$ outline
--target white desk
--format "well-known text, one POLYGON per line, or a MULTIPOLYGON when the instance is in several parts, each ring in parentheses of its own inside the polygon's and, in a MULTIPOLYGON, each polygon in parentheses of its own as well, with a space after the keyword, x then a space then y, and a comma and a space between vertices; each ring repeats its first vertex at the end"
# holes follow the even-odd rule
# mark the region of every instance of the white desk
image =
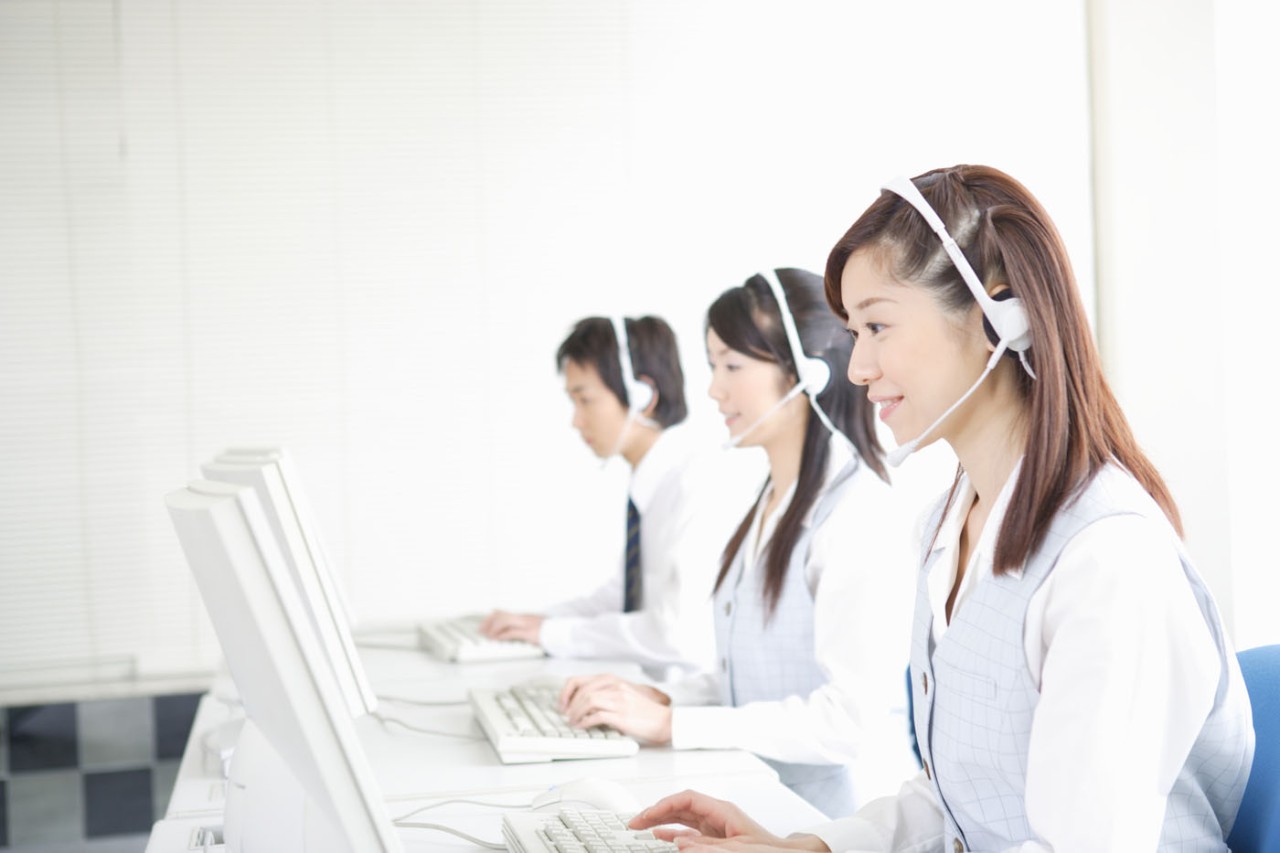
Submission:
MULTIPOLYGON (((423 706, 381 699, 379 712, 417 726, 469 735, 472 739, 437 737, 388 726, 368 717, 357 720, 357 730, 394 819, 431 802, 461 797, 507 804, 525 803, 554 784, 588 776, 621 781, 643 804, 690 787, 739 803, 766 826, 778 832, 791 832, 825 820, 812 806, 779 783, 773 770, 752 754, 740 751, 684 751, 644 747, 633 757, 503 766, 473 718, 465 696, 471 687, 505 687, 531 677, 609 671, 632 676, 639 674, 634 665, 591 661, 544 660, 460 665, 436 661, 413 647, 412 637, 404 636, 402 649, 361 647, 361 656, 377 695, 451 704, 423 706)), ((232 744, 243 710, 234 702, 234 686, 224 680, 201 700, 165 818, 153 827, 148 853, 189 850, 196 829, 220 828, 225 792, 218 746, 232 744)), ((500 841, 501 813, 507 809, 454 804, 426 812, 414 819, 445 824, 481 838, 500 841)), ((408 850, 481 850, 453 836, 423 830, 401 829, 408 850)))
MULTIPOLYGON (((704 776, 696 779, 639 780, 623 783, 642 803, 650 803, 691 786, 710 795, 735 802, 770 831, 783 835, 808 829, 826 820, 816 809, 777 781, 755 776, 704 776)), ((528 802, 545 788, 473 792, 471 796, 505 805, 491 808, 465 804, 446 805, 414 816, 412 820, 442 824, 495 843, 501 843, 501 819, 509 804, 528 802)), ((220 828, 217 816, 163 819, 154 826, 146 853, 173 853, 203 849, 192 845, 197 831, 203 827, 220 828)), ((424 853, 428 851, 479 851, 483 848, 451 835, 436 831, 402 828, 398 832, 408 853, 424 853)), ((432 803, 432 798, 389 805, 392 819, 404 816, 418 807, 432 803)), ((223 845, 215 844, 208 847, 208 853, 224 853, 223 845)))

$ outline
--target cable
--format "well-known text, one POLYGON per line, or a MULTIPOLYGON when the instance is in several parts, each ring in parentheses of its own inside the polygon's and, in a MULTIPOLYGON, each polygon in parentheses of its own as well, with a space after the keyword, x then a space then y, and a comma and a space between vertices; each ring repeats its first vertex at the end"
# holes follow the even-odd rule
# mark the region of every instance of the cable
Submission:
POLYGON ((400 651, 409 651, 418 652, 422 649, 416 644, 404 645, 406 644, 379 643, 360 640, 356 640, 355 644, 357 648, 376 649, 386 649, 400 651))
POLYGON ((431 729, 416 726, 399 719, 385 716, 378 712, 374 712, 368 715, 385 725, 395 724, 411 731, 425 734, 456 738, 466 740, 478 741, 485 740, 484 736, 431 729))
POLYGON ((531 809, 531 803, 510 804, 496 803, 485 801, 461 798, 443 800, 426 805, 393 819, 393 823, 406 820, 424 811, 451 804, 468 804, 507 809, 531 809))
POLYGON ((468 699, 446 700, 423 700, 387 695, 378 694, 376 697, 379 701, 394 702, 423 706, 449 706, 464 705, 468 703, 468 699))
POLYGON ((397 821, 393 824, 398 827, 434 830, 451 834, 487 849, 505 851, 509 849, 506 844, 494 843, 483 840, 456 829, 438 824, 431 823, 401 822, 397 821))

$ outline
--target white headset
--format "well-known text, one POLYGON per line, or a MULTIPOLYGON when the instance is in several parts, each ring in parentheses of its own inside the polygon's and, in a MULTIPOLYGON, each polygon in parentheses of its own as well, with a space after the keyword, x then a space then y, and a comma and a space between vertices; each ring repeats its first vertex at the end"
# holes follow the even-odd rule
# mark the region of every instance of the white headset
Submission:
POLYGON ((820 358, 807 355, 803 349, 794 319, 781 284, 773 268, 766 268, 759 273, 769 286, 777 303, 789 349, 798 374, 797 384, 772 408, 754 424, 738 435, 732 444, 737 444, 752 430, 798 393, 805 393, 813 410, 822 423, 831 434, 849 443, 849 439, 834 426, 827 415, 818 404, 816 398, 828 385, 831 379, 831 371, 827 362, 820 358))
POLYGON ((623 384, 627 397, 629 411, 633 417, 641 416, 654 399, 654 388, 640 379, 634 372, 631 357, 625 317, 614 315, 611 319, 616 339, 623 384))
POLYGON ((980 375, 973 385, 936 420, 912 440, 906 442, 886 455, 886 462, 895 468, 918 448, 923 440, 936 429, 963 403, 977 390, 985 379, 996 367, 1002 355, 1008 350, 1017 352, 1022 366, 1033 380, 1037 378, 1024 353, 1031 347, 1029 320, 1020 300, 1015 298, 997 302, 987 294, 975 272, 937 214, 909 178, 898 176, 880 187, 901 197, 919 212, 942 242, 944 248, 974 297, 997 336, 998 343, 980 375))
POLYGON ((1007 349, 1018 353, 1022 366, 1034 380, 1035 376, 1024 353, 1032 346, 1028 317, 1020 299, 1015 297, 1000 301, 994 300, 986 291, 975 272, 940 217, 909 178, 899 175, 880 187, 899 196, 916 209, 939 238, 945 250, 999 339, 996 351, 1001 354, 1007 349))

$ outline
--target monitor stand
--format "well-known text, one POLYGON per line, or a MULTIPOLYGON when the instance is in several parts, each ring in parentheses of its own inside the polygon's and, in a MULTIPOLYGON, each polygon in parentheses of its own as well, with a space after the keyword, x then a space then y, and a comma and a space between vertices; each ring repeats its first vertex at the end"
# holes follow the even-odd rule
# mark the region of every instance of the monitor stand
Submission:
POLYGON ((309 796, 283 759, 251 720, 245 719, 232 759, 227 786, 223 833, 227 853, 247 853, 270 850, 295 850, 310 853, 352 853, 346 847, 337 826, 328 818, 326 807, 309 796))

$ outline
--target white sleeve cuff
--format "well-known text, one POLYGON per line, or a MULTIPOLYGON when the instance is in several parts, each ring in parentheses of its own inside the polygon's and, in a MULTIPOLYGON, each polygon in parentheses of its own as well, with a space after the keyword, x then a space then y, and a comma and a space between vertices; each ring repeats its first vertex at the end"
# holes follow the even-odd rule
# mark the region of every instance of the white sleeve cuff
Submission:
POLYGON ((554 657, 565 657, 574 655, 572 635, 575 628, 586 619, 579 617, 549 617, 543 620, 539 634, 539 643, 548 654, 554 657))

